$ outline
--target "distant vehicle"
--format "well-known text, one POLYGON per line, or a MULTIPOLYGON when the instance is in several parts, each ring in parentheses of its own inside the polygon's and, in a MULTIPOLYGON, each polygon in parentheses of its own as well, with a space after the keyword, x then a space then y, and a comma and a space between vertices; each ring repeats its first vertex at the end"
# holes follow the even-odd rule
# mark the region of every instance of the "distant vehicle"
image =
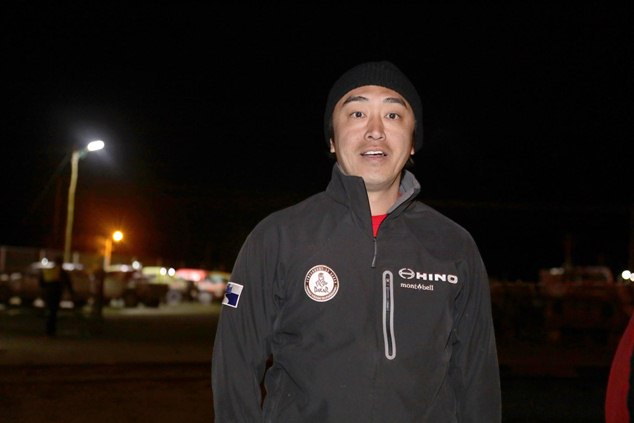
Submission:
POLYGON ((126 307, 134 307, 141 303, 150 307, 158 307, 165 299, 165 295, 168 290, 168 285, 164 283, 152 281, 145 277, 140 269, 124 264, 109 265, 105 270, 103 289, 103 300, 107 303, 122 303, 126 307))
POLYGON ((0 276, 0 304, 4 304, 8 305, 13 297, 12 286, 12 280, 18 275, 21 279, 21 274, 17 273, 2 273, 0 276))
POLYGON ((624 302, 629 300, 621 294, 629 292, 631 287, 617 283, 611 270, 603 266, 574 266, 570 267, 558 267, 539 270, 539 280, 537 286, 540 291, 544 306, 544 324, 551 340, 558 340, 565 336, 590 337, 602 338, 605 344, 611 344, 617 340, 621 330, 628 320, 626 310, 629 305, 624 302))
POLYGON ((230 273, 225 271, 215 270, 211 270, 208 274, 205 279, 204 279, 198 283, 198 288, 199 292, 203 293, 207 293, 211 295, 211 300, 222 300, 225 292, 226 286, 230 279, 230 273))
POLYGON ((195 288, 195 292, 194 296, 201 302, 206 303, 221 299, 224 295, 225 288, 230 276, 229 272, 217 270, 209 270, 197 268, 181 268, 176 270, 175 276, 183 280, 191 282, 195 288))
POLYGON ((190 301, 196 298, 196 288, 193 282, 178 276, 177 271, 173 268, 162 266, 143 266, 142 271, 143 275, 148 278, 151 282, 167 285, 166 302, 170 304, 180 303, 184 301, 190 301))
POLYGON ((571 267, 556 267, 545 269, 540 269, 539 276, 539 283, 546 287, 550 287, 558 285, 562 285, 566 287, 599 287, 608 285, 613 286, 615 282, 615 278, 610 268, 603 266, 575 266, 571 267))
POLYGON ((64 263, 63 268, 69 273, 73 290, 72 294, 67 291, 66 290, 61 300, 72 302, 73 307, 80 308, 93 301, 97 288, 97 284, 93 274, 88 272, 82 264, 64 263))
MULTIPOLYGON (((43 305, 42 300, 42 292, 40 284, 40 278, 42 269, 53 265, 53 263, 45 259, 32 263, 21 273, 17 273, 11 274, 3 283, 4 288, 2 297, 10 296, 10 300, 21 305, 43 305)), ((73 290, 73 294, 65 289, 61 302, 63 308, 78 308, 82 307, 88 303, 94 298, 96 291, 96 282, 92 274, 86 271, 83 265, 71 263, 64 263, 63 268, 69 273, 73 290)))

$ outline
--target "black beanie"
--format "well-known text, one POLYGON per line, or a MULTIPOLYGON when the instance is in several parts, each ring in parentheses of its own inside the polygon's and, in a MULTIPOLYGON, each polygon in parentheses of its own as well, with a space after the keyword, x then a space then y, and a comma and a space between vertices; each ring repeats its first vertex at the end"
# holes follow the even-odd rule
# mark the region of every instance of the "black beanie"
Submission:
POLYGON ((416 89, 409 79, 393 63, 386 61, 361 63, 347 71, 336 80, 328 95, 324 117, 324 128, 327 145, 329 144, 332 114, 336 104, 344 95, 353 89, 363 86, 370 85, 382 86, 396 91, 405 98, 412 108, 416 123, 414 135, 414 147, 417 152, 422 146, 423 139, 422 122, 422 104, 416 89))

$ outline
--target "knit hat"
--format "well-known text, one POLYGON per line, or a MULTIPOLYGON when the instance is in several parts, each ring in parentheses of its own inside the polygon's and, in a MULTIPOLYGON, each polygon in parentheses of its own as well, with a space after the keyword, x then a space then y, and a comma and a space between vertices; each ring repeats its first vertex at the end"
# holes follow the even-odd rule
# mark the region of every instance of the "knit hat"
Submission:
POLYGON ((344 95, 353 89, 368 85, 375 85, 385 87, 394 90, 404 97, 410 105, 413 111, 416 123, 414 134, 414 147, 417 152, 422 146, 423 139, 422 122, 422 104, 416 89, 409 79, 393 63, 386 61, 368 62, 357 65, 347 71, 336 80, 328 95, 324 117, 324 128, 327 145, 329 145, 332 115, 336 104, 344 95))

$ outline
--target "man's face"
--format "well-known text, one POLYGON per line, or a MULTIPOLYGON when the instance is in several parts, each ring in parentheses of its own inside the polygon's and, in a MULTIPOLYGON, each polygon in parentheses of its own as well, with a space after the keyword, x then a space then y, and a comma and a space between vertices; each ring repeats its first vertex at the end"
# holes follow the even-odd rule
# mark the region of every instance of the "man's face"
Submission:
POLYGON ((337 161, 347 175, 363 177, 368 191, 378 191, 387 189, 399 183, 400 174, 409 157, 414 154, 413 138, 415 119, 411 107, 400 94, 388 88, 377 86, 363 86, 351 90, 338 101, 333 112, 333 129, 334 137, 330 141, 330 151, 336 154, 337 161))

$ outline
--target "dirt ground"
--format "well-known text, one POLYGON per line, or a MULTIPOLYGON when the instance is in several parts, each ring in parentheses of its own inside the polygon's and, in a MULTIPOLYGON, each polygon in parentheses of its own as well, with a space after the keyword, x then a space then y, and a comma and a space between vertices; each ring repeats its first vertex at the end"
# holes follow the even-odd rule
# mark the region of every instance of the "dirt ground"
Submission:
MULTIPOLYGON (((71 316, 62 321, 60 338, 52 340, 41 336, 42 323, 37 314, 0 312, 0 423, 48 423, 52 422, 77 423, 174 422, 181 423, 214 422, 214 414, 210 382, 211 360, 211 345, 217 321, 217 307, 184 306, 167 309, 111 311, 106 315, 101 330, 96 334, 83 334, 71 316)), ((556 352, 536 345, 517 348, 501 342, 503 423, 552 423, 556 422, 603 423, 603 404, 608 370, 601 354, 591 354, 598 359, 587 360, 586 370, 569 377, 553 376, 556 372, 532 376, 507 370, 525 368, 520 363, 529 363, 528 368, 537 368, 535 362, 550 362, 545 371, 562 364, 566 354, 555 361, 556 352)))
MULTIPOLYGON (((101 365, 13 369, 3 375, 4 382, 0 387, 0 421, 27 423, 77 423, 148 422, 156 423, 169 422, 214 422, 214 415, 208 365, 199 364, 187 364, 164 365, 148 365, 127 365, 105 366, 101 365)), ((603 381, 595 377, 579 378, 509 378, 502 379, 503 391, 503 422, 514 423, 551 423, 556 422, 599 423, 603 421, 603 381)))
POLYGON ((61 422, 65 423, 160 422, 213 422, 214 418, 208 365, 175 365, 127 366, 84 366, 80 367, 13 369, 3 375, 4 382, 0 388, 0 421, 26 423, 61 422))

